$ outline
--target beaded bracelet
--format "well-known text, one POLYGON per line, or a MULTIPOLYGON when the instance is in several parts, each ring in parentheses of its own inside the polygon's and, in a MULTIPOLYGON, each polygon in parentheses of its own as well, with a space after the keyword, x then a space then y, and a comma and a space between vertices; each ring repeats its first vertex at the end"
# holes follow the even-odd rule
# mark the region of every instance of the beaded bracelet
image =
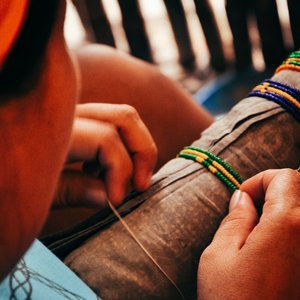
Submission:
POLYGON ((250 92, 249 96, 256 96, 265 98, 275 102, 280 105, 288 111, 300 122, 300 91, 288 85, 278 82, 270 80, 264 80, 261 84, 257 86, 250 92))
POLYGON ((281 71, 282 70, 291 70, 300 72, 300 51, 295 51, 291 53, 285 61, 283 61, 281 65, 276 69, 275 73, 277 73, 281 71))
POLYGON ((185 147, 177 156, 180 157, 190 159, 201 164, 209 170, 213 174, 218 178, 227 186, 233 190, 239 189, 241 184, 243 180, 239 174, 228 164, 220 158, 208 151, 195 147, 189 146, 191 147, 185 147))

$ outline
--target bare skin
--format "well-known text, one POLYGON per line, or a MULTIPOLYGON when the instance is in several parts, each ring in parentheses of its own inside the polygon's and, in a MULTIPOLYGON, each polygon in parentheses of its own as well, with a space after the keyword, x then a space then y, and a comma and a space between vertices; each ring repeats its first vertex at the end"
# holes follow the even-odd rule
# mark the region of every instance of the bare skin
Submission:
MULTIPOLYGON (((2 230, 0 237, 0 281, 6 276, 38 235, 46 219, 57 188, 64 196, 66 184, 72 187, 74 205, 88 204, 103 207, 109 197, 115 205, 120 203, 129 186, 142 190, 146 189, 155 164, 157 151, 154 141, 158 143, 158 151, 162 153, 160 164, 167 160, 181 147, 191 142, 213 120, 204 110, 197 110, 188 96, 151 67, 145 65, 131 70, 134 79, 130 84, 120 72, 127 69, 118 59, 116 64, 123 68, 110 70, 117 75, 111 78, 105 73, 100 77, 108 80, 96 84, 92 77, 86 77, 81 58, 82 82, 82 97, 85 101, 118 103, 122 106, 95 104, 75 107, 80 85, 74 64, 65 45, 63 34, 64 5, 62 5, 59 19, 49 44, 43 72, 36 88, 21 99, 12 99, 0 107, 1 144, 0 153, 3 158, 0 175, 1 211, 0 225, 2 230), (95 165, 97 172, 103 172, 100 179, 87 169, 75 174, 63 173, 59 181, 64 162, 80 162, 88 166, 95 165), (176 138, 186 135, 185 121, 192 127, 199 126, 186 140, 176 138), (119 80, 125 89, 109 89, 119 80), (161 122, 166 122, 168 129, 159 135, 161 122), (104 99, 99 99, 97 90, 101 85, 104 99), (85 90, 85 80, 96 85, 85 90), (158 106, 160 114, 156 118, 152 113, 158 106), (111 146, 113 142, 116 150, 112 155, 111 146), (132 104, 135 109, 122 104, 132 104), (185 111, 183 103, 188 103, 185 111), (148 130, 142 120, 149 126, 148 130), (171 137, 166 142, 165 137, 171 137)), ((298 282, 300 257, 299 228, 300 212, 299 207, 300 173, 290 170, 271 170, 252 177, 241 186, 243 192, 232 197, 229 214, 222 223, 212 243, 201 257, 198 282, 200 299, 299 299, 300 290, 298 282), (253 201, 258 205, 263 200, 263 213, 259 219, 253 201)), ((105 71, 105 59, 94 72, 105 71)), ((94 53, 89 53, 90 60, 94 53)))
POLYGON ((63 29, 65 4, 62 0, 58 19, 49 42, 42 73, 36 87, 30 93, 16 99, 9 99, 0 107, 1 143, 0 154, 4 157, 0 177, 0 190, 1 196, 0 207, 1 215, 0 224, 3 229, 0 236, 0 282, 14 266, 40 232, 45 222, 56 191, 69 192, 65 187, 70 187, 76 201, 80 198, 85 204, 101 207, 109 197, 114 204, 119 204, 126 192, 127 186, 132 183, 134 188, 142 191, 148 187, 156 159, 156 146, 148 130, 134 109, 128 106, 95 104, 91 106, 87 105, 74 109, 79 96, 80 84, 76 61, 71 56, 65 44, 63 29), (61 175, 65 162, 76 161, 89 164, 93 163, 103 171, 103 180, 92 176, 87 172, 81 172, 78 177, 71 173, 61 175), (114 150, 109 151, 114 140, 114 150), (103 196, 99 198, 100 191, 103 196), (93 184, 94 190, 90 189, 93 184))
POLYGON ((196 104, 192 97, 175 82, 165 76, 154 66, 108 47, 97 45, 90 45, 80 49, 76 53, 80 65, 82 80, 82 84, 81 103, 89 102, 104 103, 127 104, 133 106, 137 111, 153 137, 158 149, 158 159, 157 168, 161 166, 169 160, 175 157, 179 150, 199 137, 202 131, 212 123, 213 117, 203 108, 196 104))
MULTIPOLYGON (((106 180, 110 187, 109 196, 105 191, 105 185, 94 177, 86 175, 79 171, 75 172, 64 171, 63 182, 57 194, 55 207, 78 206, 87 207, 91 206, 97 209, 107 206, 106 196, 117 205, 131 189, 143 190, 140 185, 133 185, 130 176, 124 174, 132 171, 138 178, 143 171, 148 185, 151 177, 149 170, 157 169, 169 160, 175 157, 181 148, 189 144, 200 136, 201 132, 211 124, 213 120, 212 116, 195 102, 190 95, 175 82, 163 75, 156 67, 106 46, 90 45, 82 48, 75 53, 79 63, 81 79, 81 88, 80 103, 101 104, 93 107, 89 104, 90 112, 97 111, 97 124, 102 123, 102 129, 89 134, 91 141, 97 136, 98 150, 102 149, 100 153, 106 153, 106 158, 111 157, 113 176, 107 175, 113 180, 106 180), (132 115, 125 122, 144 122, 148 129, 156 145, 156 151, 151 143, 145 128, 143 135, 140 130, 135 133, 135 146, 143 150, 144 155, 142 159, 148 166, 149 171, 145 173, 142 165, 137 166, 128 164, 125 167, 124 153, 117 145, 122 145, 123 137, 118 135, 118 123, 123 119, 122 112, 127 116, 132 115), (116 117, 104 120, 101 113, 104 103, 109 115, 116 117), (149 161, 155 152, 157 152, 157 161, 156 165, 149 161), (110 143, 102 143, 106 138, 110 139, 110 143), (118 193, 116 197, 111 194, 118 193), (122 113, 117 113, 118 109, 122 113)), ((62 229, 82 220, 95 213, 95 209, 87 208, 68 208, 68 209, 52 211, 42 234, 48 234, 62 229)), ((129 149, 130 157, 135 150, 129 149)), ((82 144, 77 137, 77 145, 82 144)), ((74 131, 78 127, 75 122, 74 131)))
MULTIPOLYGON (((0 237, 1 260, 0 265, 0 280, 4 277, 24 253, 40 232, 54 199, 58 201, 57 205, 83 205, 101 208, 107 205, 108 198, 116 205, 120 203, 126 193, 132 188, 143 190, 148 187, 157 156, 156 141, 159 145, 160 156, 160 165, 176 153, 178 149, 198 137, 201 131, 210 124, 212 118, 195 104, 187 94, 153 67, 115 52, 104 50, 100 58, 98 47, 78 53, 81 73, 66 47, 63 34, 65 3, 62 1, 59 19, 51 37, 41 77, 35 89, 21 99, 12 99, 0 108, 0 115, 2 144, 7 146, 0 149, 4 162, 2 166, 0 191, 2 196, 0 211, 5 211, 0 220, 0 226, 4 229, 0 237), (182 120, 182 110, 185 115, 192 114, 186 120, 195 131, 188 135, 177 122, 182 120), (65 163, 76 161, 87 167, 83 170, 62 171, 65 163), (75 105, 79 98, 87 102, 98 102, 91 105, 78 106, 75 111, 75 105), (164 120, 167 130, 160 134, 164 120), (104 106, 101 102, 118 103, 104 106), (96 166, 96 173, 102 172, 100 178, 94 174, 96 166), (88 78, 85 71, 89 69, 91 73, 88 78), (122 76, 127 79, 119 82, 122 76), (149 126, 149 131, 142 120, 149 126), (92 164, 94 171, 89 171, 92 164), (102 73, 94 73, 101 69, 102 73)), ((66 215, 62 215, 60 220, 65 220, 66 215)))
POLYGON ((72 170, 69 169, 63 173, 63 184, 59 187, 66 190, 60 190, 57 195, 59 197, 54 204, 57 206, 90 206, 99 208, 107 206, 107 198, 115 205, 119 205, 125 196, 126 192, 133 188, 139 191, 143 191, 148 188, 154 167, 156 162, 157 150, 150 133, 133 107, 126 105, 100 104, 87 104, 77 105, 70 148, 70 152, 67 158, 67 162, 84 162, 83 168, 72 170))
POLYGON ((238 192, 232 197, 228 216, 224 219, 211 244, 203 253, 200 261, 198 273, 198 299, 299 299, 300 293, 299 279, 300 249, 299 235, 300 231, 300 173, 293 170, 285 169, 283 170, 271 170, 263 172, 247 180, 241 187, 242 192, 238 192), (258 206, 263 206, 263 212, 259 218, 254 202, 258 206))
POLYGON ((3 158, 0 175, 0 191, 1 195, 0 208, 1 213, 0 224, 2 229, 0 237, 0 282, 24 253, 38 234, 46 219, 48 211, 51 205, 59 175, 68 150, 74 114, 75 101, 78 97, 77 78, 74 66, 64 42, 63 30, 64 8, 62 4, 59 18, 48 47, 47 56, 44 66, 44 70, 36 88, 24 97, 16 99, 12 99, 0 107, 1 146, 0 153, 3 158), (57 61, 64 62, 58 65, 57 61))

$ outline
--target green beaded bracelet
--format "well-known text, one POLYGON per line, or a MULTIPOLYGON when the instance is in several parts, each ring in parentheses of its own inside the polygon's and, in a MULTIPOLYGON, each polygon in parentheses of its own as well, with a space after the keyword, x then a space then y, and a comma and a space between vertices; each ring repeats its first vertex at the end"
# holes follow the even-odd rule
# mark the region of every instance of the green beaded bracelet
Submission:
POLYGON ((227 186, 233 190, 239 189, 240 185, 243 181, 241 177, 231 166, 215 155, 208 151, 195 147, 186 147, 179 153, 178 157, 194 160, 193 161, 200 163, 218 178, 227 186))
POLYGON ((224 168, 236 178, 239 183, 242 183, 243 181, 243 180, 239 174, 228 164, 220 158, 212 153, 206 150, 203 150, 203 149, 191 146, 186 146, 188 147, 184 147, 184 149, 190 149, 203 153, 207 155, 212 159, 216 161, 221 164, 224 168))

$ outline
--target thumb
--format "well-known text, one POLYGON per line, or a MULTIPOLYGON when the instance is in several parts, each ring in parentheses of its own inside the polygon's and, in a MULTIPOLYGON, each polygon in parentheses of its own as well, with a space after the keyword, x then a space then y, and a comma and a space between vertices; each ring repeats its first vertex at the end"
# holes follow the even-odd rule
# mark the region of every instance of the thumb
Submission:
POLYGON ((236 252, 242 248, 253 229, 256 225, 258 221, 258 215, 255 207, 253 202, 251 198, 247 193, 238 190, 234 192, 234 193, 230 201, 229 210, 229 214, 225 217, 215 235, 212 244, 213 245, 220 248, 224 251, 231 251, 236 252))
POLYGON ((88 174, 86 174, 78 170, 64 170, 61 175, 60 180, 58 184, 53 204, 53 208, 74 207, 84 207, 99 208, 99 209, 107 207, 107 195, 105 189, 104 183, 99 179, 88 174))

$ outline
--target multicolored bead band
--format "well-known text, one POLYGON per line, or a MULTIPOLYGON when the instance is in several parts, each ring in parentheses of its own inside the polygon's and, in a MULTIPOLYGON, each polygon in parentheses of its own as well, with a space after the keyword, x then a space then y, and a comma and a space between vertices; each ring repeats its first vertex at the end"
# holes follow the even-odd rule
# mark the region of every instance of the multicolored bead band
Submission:
POLYGON ((239 189, 241 184, 243 180, 239 174, 235 171, 233 169, 230 165, 225 162, 220 158, 213 154, 208 151, 195 147, 189 146, 191 147, 185 147, 177 156, 180 157, 190 159, 201 164, 222 181, 225 185, 229 187, 233 190, 239 189))
POLYGON ((288 85, 278 82, 270 80, 264 80, 261 84, 257 86, 250 92, 249 96, 256 96, 265 98, 275 102, 280 105, 288 111, 300 122, 300 91, 288 85))
MULTIPOLYGON (((229 165, 220 158, 208 151, 195 147, 189 146, 180 151, 177 157, 180 157, 190 159, 201 164, 222 181, 227 186, 233 190, 239 189, 243 180, 239 174, 229 165)), ((300 122, 300 91, 288 85, 268 79, 257 86, 250 92, 249 96, 256 96, 268 99, 277 103, 288 111, 300 122)), ((295 70, 300 72, 300 50, 292 52, 289 56, 276 71, 276 73, 284 69, 295 70)))
POLYGON ((282 70, 291 70, 300 72, 300 51, 295 51, 291 53, 286 60, 283 61, 281 65, 277 68, 275 73, 277 73, 281 71, 282 70))

